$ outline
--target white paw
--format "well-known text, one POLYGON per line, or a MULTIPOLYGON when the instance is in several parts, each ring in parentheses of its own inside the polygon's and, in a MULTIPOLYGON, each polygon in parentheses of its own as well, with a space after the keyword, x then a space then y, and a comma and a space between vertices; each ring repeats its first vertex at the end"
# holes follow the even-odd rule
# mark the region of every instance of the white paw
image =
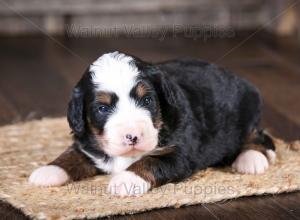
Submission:
POLYGON ((39 186, 59 186, 65 184, 67 181, 68 183, 69 178, 68 174, 61 168, 57 166, 53 165, 46 165, 48 166, 43 166, 33 171, 29 178, 29 182, 34 185, 39 186))
POLYGON ((146 181, 145 180, 134 173, 130 171, 123 171, 119 173, 114 175, 110 181, 109 185, 108 186, 108 190, 111 194, 123 197, 126 196, 139 196, 147 192, 150 188, 150 183, 146 181))
POLYGON ((275 151, 271 150, 267 150, 266 153, 268 160, 270 163, 270 164, 274 164, 276 161, 276 155, 275 151))
POLYGON ((254 150, 246 150, 238 155, 238 156, 232 165, 233 168, 237 171, 241 173, 252 174, 258 174, 262 173, 268 168, 269 164, 267 158, 261 152, 254 150))

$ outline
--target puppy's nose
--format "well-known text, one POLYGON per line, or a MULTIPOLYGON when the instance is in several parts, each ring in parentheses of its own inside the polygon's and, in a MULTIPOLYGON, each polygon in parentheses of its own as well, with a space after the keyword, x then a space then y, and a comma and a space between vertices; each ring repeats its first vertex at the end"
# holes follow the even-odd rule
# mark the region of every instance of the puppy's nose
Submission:
POLYGON ((133 134, 126 134, 125 137, 125 141, 127 144, 134 145, 138 142, 138 136, 133 134))

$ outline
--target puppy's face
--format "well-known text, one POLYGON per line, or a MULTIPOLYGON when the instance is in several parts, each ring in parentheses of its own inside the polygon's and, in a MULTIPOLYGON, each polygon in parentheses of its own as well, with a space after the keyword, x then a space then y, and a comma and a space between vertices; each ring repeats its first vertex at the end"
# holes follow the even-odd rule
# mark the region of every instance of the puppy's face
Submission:
POLYGON ((116 53, 105 54, 92 64, 89 69, 92 88, 89 88, 92 97, 87 104, 87 118, 91 131, 95 136, 100 145, 107 154, 113 156, 135 156, 147 153, 152 150, 157 146, 159 129, 161 124, 160 117, 160 112, 158 98, 152 84, 146 78, 142 78, 139 70, 136 66, 132 57, 115 52, 116 53))

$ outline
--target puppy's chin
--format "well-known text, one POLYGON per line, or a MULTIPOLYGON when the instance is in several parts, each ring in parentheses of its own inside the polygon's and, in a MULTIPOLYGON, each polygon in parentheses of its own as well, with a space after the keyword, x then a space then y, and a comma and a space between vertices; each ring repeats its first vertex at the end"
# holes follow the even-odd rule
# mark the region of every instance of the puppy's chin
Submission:
POLYGON ((114 157, 118 156, 127 157, 134 157, 146 155, 147 153, 152 151, 156 146, 155 144, 153 147, 150 147, 146 150, 142 150, 138 148, 136 148, 132 146, 123 146, 120 144, 121 147, 111 146, 107 146, 103 147, 104 152, 110 156, 114 157))
POLYGON ((133 149, 121 155, 118 156, 127 157, 132 157, 141 156, 147 153, 148 152, 137 150, 138 149, 133 149))

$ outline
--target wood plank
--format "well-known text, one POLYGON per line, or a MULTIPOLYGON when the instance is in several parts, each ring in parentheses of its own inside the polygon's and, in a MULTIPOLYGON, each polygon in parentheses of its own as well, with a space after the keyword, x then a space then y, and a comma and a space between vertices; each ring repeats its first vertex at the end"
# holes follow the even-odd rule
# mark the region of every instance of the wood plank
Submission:
POLYGON ((15 220, 30 220, 30 218, 25 216, 21 211, 15 208, 9 204, 2 201, 0 201, 0 215, 1 219, 6 220, 12 219, 15 220))
POLYGON ((260 90, 266 102, 269 104, 279 112, 289 119, 300 125, 300 117, 299 113, 300 109, 300 105, 293 100, 300 100, 299 84, 300 80, 300 75, 294 74, 285 67, 281 66, 274 62, 271 67, 265 68, 255 67, 241 68, 243 67, 233 68, 233 70, 246 78, 250 81, 254 83, 260 90))
POLYGON ((3 94, 0 88, 0 107, 1 105, 0 112, 0 125, 6 124, 13 123, 17 122, 21 120, 21 115, 20 113, 7 98, 8 97, 3 96, 3 94))
POLYGON ((266 129, 272 134, 277 137, 279 137, 287 141, 292 141, 300 139, 300 135, 299 130, 300 132, 300 126, 292 120, 289 119, 284 115, 280 113, 274 108, 272 106, 265 103, 263 108, 262 127, 266 129))
POLYGON ((59 116, 66 111, 66 104, 68 100, 68 93, 66 84, 64 78, 61 77, 54 68, 45 62, 43 53, 44 48, 43 47, 44 39, 36 39, 33 41, 28 41, 25 39, 20 39, 16 45, 8 45, 12 42, 7 40, 5 46, 1 43, 1 48, 7 48, 8 50, 2 50, 0 52, 2 58, 1 63, 1 75, 0 86, 3 97, 4 95, 20 113, 23 120, 30 118, 37 118, 48 115, 59 116), (11 59, 12 54, 15 54, 15 58, 11 59), (23 44, 21 48, 15 46, 23 44), (9 50, 10 51, 6 54, 4 53, 9 50), (34 51, 33 48, 37 48, 34 51))
POLYGON ((171 208, 166 208, 132 215, 118 216, 114 216, 106 218, 97 218, 100 219, 128 220, 131 219, 139 220, 146 219, 170 219, 175 220, 188 219, 207 219, 220 220, 218 219, 226 220, 239 219, 243 220, 262 219, 276 220, 295 219, 299 219, 299 208, 296 207, 300 196, 300 192, 296 193, 292 193, 277 195, 271 195, 255 197, 255 196, 229 200, 212 204, 203 204, 178 208, 177 209, 171 208), (290 205, 293 201, 295 205, 290 205))
MULTIPOLYGON (((269 33, 270 34, 264 34, 261 39, 263 43, 265 49, 271 53, 274 58, 285 65, 288 65, 296 70, 299 70, 300 66, 299 59, 300 61, 300 56, 299 52, 300 48, 299 39, 294 36, 287 37, 281 38, 275 35, 273 35, 269 33)), ((300 10, 300 5, 299 7, 299 12, 300 10)))
POLYGON ((13 0, 5 1, 1 4, 10 6, 8 7, 0 7, 0 14, 11 14, 10 8, 17 11, 21 13, 31 14, 52 13, 84 14, 91 13, 120 13, 129 12, 131 13, 138 12, 142 13, 147 12, 165 10, 182 10, 200 8, 211 8, 215 6, 224 6, 224 3, 218 0, 206 1, 188 0, 184 1, 178 0, 170 0, 166 1, 156 0, 149 1, 145 0, 127 0, 115 1, 99 0, 101 1, 87 0, 83 1, 79 0, 52 0, 50 4, 47 0, 31 0, 29 4, 19 0, 13 0))

